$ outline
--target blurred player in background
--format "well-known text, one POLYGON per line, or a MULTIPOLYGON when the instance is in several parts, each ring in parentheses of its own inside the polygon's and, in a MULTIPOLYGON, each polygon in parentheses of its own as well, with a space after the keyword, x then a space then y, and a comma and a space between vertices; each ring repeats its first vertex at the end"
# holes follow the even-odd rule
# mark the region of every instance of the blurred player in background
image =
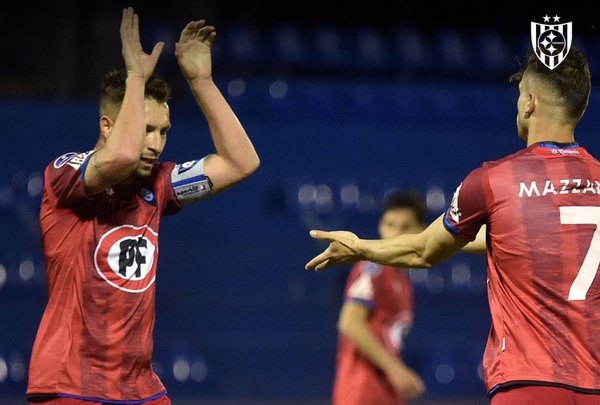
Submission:
MULTIPOLYGON (((414 370, 408 367, 402 360, 403 341, 412 326, 414 314, 414 303, 413 288, 406 270, 362 260, 353 266, 346 282, 343 304, 338 323, 339 336, 335 380, 333 390, 333 405, 404 405, 407 399, 419 397, 425 390, 424 383, 414 370)), ((428 211, 425 203, 417 192, 404 191, 391 194, 387 199, 377 228, 381 238, 389 238, 400 234, 417 233, 423 230, 428 211)))
POLYGON ((451 256, 475 238, 481 228, 485 227, 487 245, 488 293, 492 323, 483 360, 485 383, 493 405, 526 404, 562 405, 591 405, 600 403, 600 282, 597 274, 600 262, 600 162, 575 141, 575 130, 587 107, 591 90, 591 78, 587 59, 572 46, 565 59, 553 69, 546 67, 532 51, 522 69, 511 78, 519 83, 516 120, 518 136, 526 142, 527 147, 500 160, 485 163, 471 172, 457 188, 449 209, 421 233, 377 240, 364 240, 347 231, 311 231, 312 237, 331 241, 328 248, 307 263, 306 268, 320 270, 339 263, 353 262, 362 259, 394 266, 427 268, 451 256))
MULTIPOLYGON (((175 53, 179 66, 208 124, 216 152, 182 164, 159 161, 171 125, 168 102, 170 94, 169 84, 153 74, 164 44, 158 42, 149 55, 144 52, 140 42, 139 19, 131 7, 122 12, 120 32, 125 69, 109 72, 102 81, 100 104, 100 134, 94 149, 81 153, 67 153, 48 165, 45 171, 45 186, 40 215, 49 297, 36 337, 31 358, 27 396, 31 403, 50 405, 139 404, 167 405, 171 403, 164 386, 152 369, 153 333, 155 314, 155 280, 157 276, 159 224, 162 216, 176 213, 186 205, 199 201, 241 181, 258 168, 259 159, 243 127, 212 80, 211 49, 217 31, 203 20, 191 21, 182 31, 175 53)), ((199 254, 190 259, 202 261, 199 254)))

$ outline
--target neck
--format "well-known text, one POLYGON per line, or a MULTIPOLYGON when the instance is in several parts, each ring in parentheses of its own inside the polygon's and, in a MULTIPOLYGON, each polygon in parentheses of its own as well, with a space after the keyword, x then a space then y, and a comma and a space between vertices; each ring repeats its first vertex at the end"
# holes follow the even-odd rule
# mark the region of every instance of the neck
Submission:
POLYGON ((556 124, 552 125, 547 125, 530 127, 527 136, 527 147, 535 143, 545 141, 560 143, 570 143, 575 142, 574 131, 574 127, 571 125, 565 125, 556 124))
POLYGON ((547 134, 541 134, 541 133, 536 136, 529 135, 527 139, 527 147, 535 143, 542 142, 548 142, 563 143, 563 144, 576 142, 575 141, 573 133, 567 134, 558 134, 554 135, 546 133, 547 134))

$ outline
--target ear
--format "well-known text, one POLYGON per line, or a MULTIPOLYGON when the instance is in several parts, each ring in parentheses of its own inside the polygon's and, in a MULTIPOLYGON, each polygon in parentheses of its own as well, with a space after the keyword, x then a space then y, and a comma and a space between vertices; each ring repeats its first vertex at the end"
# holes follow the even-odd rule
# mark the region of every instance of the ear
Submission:
POLYGON ((101 136, 105 139, 108 137, 111 131, 112 127, 114 123, 112 119, 106 115, 102 115, 99 120, 99 124, 100 132, 101 136))
POLYGON ((534 93, 529 93, 528 96, 528 100, 525 106, 525 116, 528 118, 534 113, 537 106, 537 98, 534 93))

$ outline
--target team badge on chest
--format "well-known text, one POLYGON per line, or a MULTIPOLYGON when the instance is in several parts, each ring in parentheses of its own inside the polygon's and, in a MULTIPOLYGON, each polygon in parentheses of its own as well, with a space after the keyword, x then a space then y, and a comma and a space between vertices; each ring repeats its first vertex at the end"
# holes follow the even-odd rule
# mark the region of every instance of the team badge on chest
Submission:
POLYGON ((155 282, 158 250, 158 234, 148 226, 136 227, 129 224, 112 229, 101 237, 94 255, 96 269, 99 275, 110 285, 123 291, 133 293, 139 293, 148 289, 155 282))

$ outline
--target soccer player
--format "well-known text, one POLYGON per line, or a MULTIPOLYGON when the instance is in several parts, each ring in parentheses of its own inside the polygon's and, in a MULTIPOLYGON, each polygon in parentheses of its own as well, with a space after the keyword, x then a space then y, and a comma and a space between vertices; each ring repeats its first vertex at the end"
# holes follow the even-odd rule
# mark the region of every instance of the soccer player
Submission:
POLYGON ((244 179, 259 167, 259 159, 245 131, 212 79, 211 48, 216 35, 215 28, 200 20, 187 23, 174 50, 182 73, 208 123, 216 152, 182 164, 159 161, 171 123, 168 104, 170 89, 167 83, 153 74, 164 44, 157 43, 150 54, 144 53, 140 41, 138 16, 130 7, 123 9, 120 31, 125 68, 107 73, 101 86, 99 136, 94 149, 80 153, 67 153, 50 163, 45 170, 45 186, 40 215, 49 297, 33 347, 26 395, 30 403, 49 405, 133 404, 167 405, 171 403, 165 388, 151 367, 155 313, 155 282, 157 274, 159 225, 162 216, 176 213, 185 206, 212 195, 244 179))
MULTIPOLYGON (((346 282, 343 304, 338 321, 339 335, 335 378, 333 390, 333 405, 402 405, 409 398, 415 398, 423 393, 425 386, 418 374, 407 366, 401 359, 404 338, 410 331, 414 315, 413 287, 405 270, 361 260, 353 266, 346 282)), ((400 234, 421 232, 424 227, 424 220, 428 213, 426 204, 416 192, 402 191, 388 196, 378 226, 380 238, 389 238, 400 234)))
POLYGON ((531 51, 525 66, 511 78, 519 83, 516 123, 519 137, 526 142, 527 147, 498 161, 487 162, 467 175, 457 188, 449 209, 421 233, 378 240, 364 240, 347 231, 311 231, 311 237, 330 241, 329 247, 306 264, 307 269, 322 270, 333 265, 362 259, 393 266, 427 268, 449 257, 475 238, 480 228, 485 226, 487 244, 488 292, 492 323, 483 359, 485 383, 493 405, 521 404, 568 405, 600 404, 600 283, 597 274, 600 258, 600 163, 575 141, 575 129, 586 110, 591 89, 591 78, 586 58, 573 46, 562 63, 550 71, 531 51))

